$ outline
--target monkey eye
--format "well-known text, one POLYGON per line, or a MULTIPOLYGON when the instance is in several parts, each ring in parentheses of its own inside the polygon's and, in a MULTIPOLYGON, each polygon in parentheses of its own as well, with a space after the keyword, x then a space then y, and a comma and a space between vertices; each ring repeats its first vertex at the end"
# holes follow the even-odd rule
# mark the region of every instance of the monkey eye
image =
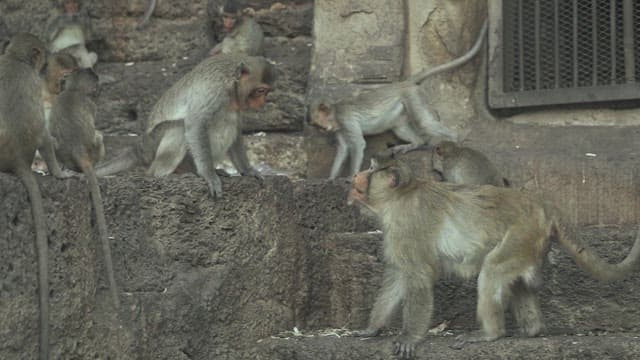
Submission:
POLYGON ((252 98, 256 98, 260 97, 265 96, 271 91, 271 88, 265 87, 260 87, 255 89, 250 93, 250 97, 252 98))

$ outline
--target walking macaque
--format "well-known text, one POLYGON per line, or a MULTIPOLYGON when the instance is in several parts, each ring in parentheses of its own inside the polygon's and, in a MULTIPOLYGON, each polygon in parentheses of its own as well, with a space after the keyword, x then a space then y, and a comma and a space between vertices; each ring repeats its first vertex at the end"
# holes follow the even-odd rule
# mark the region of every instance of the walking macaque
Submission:
POLYGON ((504 186, 509 187, 509 182, 506 178, 502 177, 495 166, 483 153, 468 147, 459 146, 455 143, 450 141, 443 141, 434 148, 432 154, 432 167, 442 175, 444 181, 461 184, 470 185, 480 185, 487 184, 497 186, 504 186))
POLYGON ((82 69, 74 72, 65 79, 64 91, 55 98, 49 121, 49 130, 58 142, 56 153, 58 159, 66 167, 75 171, 81 170, 87 178, 96 217, 108 279, 115 307, 119 308, 120 304, 117 287, 114 276, 111 254, 102 200, 100 190, 94 169, 94 164, 101 160, 105 153, 104 148, 102 134, 95 130, 96 106, 89 96, 98 90, 98 76, 90 69, 82 69))
POLYGON ((48 301, 49 295, 47 254, 48 250, 46 222, 42 198, 38 184, 30 166, 36 150, 41 143, 45 130, 41 81, 39 74, 46 62, 46 45, 32 34, 21 33, 13 36, 4 54, 0 58, 0 171, 14 173, 20 178, 27 190, 31 203, 35 229, 38 269, 38 277, 40 318, 39 359, 47 359, 49 354, 49 310, 48 301))
POLYGON ((239 53, 254 56, 261 56, 264 52, 264 35, 262 29, 258 23, 250 16, 243 14, 236 0, 227 0, 221 11, 223 22, 223 30, 226 35, 223 40, 210 50, 210 55, 239 53))
POLYGON ((467 279, 478 276, 478 295, 477 314, 481 327, 480 331, 459 336, 454 347, 461 348, 466 343, 495 340, 505 335, 504 310, 510 305, 518 324, 527 336, 535 336, 543 330, 544 326, 536 292, 541 283, 541 268, 552 241, 558 241, 582 269, 600 281, 611 281, 621 279, 636 267, 640 254, 640 235, 636 238, 633 248, 624 260, 617 264, 608 264, 591 249, 575 238, 575 229, 560 221, 558 210, 528 194, 513 189, 490 186, 466 186, 437 182, 413 177, 408 165, 396 160, 386 160, 379 162, 374 159, 370 169, 357 174, 353 180, 349 198, 350 203, 357 202, 374 211, 381 220, 384 234, 384 256, 386 265, 382 287, 371 312, 368 328, 357 333, 358 336, 376 336, 400 304, 403 308, 403 329, 395 344, 395 352, 405 359, 414 356, 416 345, 424 338, 431 323, 434 285, 445 273, 467 279))
POLYGON ((218 199, 222 194, 221 182, 215 170, 215 164, 222 161, 227 152, 240 174, 253 176, 262 179, 260 173, 249 164, 241 134, 240 113, 249 110, 262 110, 275 80, 275 70, 265 58, 223 54, 207 58, 167 90, 153 107, 142 143, 96 169, 99 177, 122 171, 141 163, 146 165, 150 163, 147 173, 156 176, 165 176, 174 172, 183 161, 193 160, 198 174, 206 180, 211 196, 218 199), (190 158, 186 156, 188 151, 190 158))
POLYGON ((49 42, 49 50, 53 53, 63 51, 68 53, 76 58, 80 67, 85 68, 93 67, 97 61, 97 55, 93 52, 89 52, 86 47, 86 44, 92 35, 90 19, 85 9, 80 9, 81 5, 79 0, 59 0, 62 7, 62 13, 54 17, 48 24, 46 30, 46 35, 49 42))
POLYGON ((350 159, 349 177, 353 176, 360 170, 366 145, 364 135, 378 134, 390 130, 401 139, 410 143, 395 146, 392 151, 403 153, 417 148, 428 142, 431 137, 460 141, 461 135, 441 122, 438 116, 425 101, 426 95, 420 85, 426 78, 462 65, 474 57, 480 49, 487 32, 488 25, 486 20, 478 37, 472 48, 464 55, 447 63, 423 71, 402 82, 383 86, 363 92, 356 96, 333 103, 323 100, 313 101, 310 107, 309 124, 335 134, 338 143, 337 152, 328 178, 333 179, 338 176, 348 155, 350 159))

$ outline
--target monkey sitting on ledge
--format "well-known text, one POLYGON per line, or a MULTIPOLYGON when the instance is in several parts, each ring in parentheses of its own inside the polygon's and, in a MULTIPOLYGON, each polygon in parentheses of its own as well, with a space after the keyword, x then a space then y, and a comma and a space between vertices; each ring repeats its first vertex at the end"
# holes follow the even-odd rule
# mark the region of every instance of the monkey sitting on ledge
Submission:
POLYGON ((434 285, 442 276, 448 274, 467 279, 478 276, 478 293, 477 314, 482 330, 459 336, 452 347, 461 348, 467 343, 495 340, 505 335, 504 310, 510 306, 517 323, 527 336, 536 336, 543 330, 544 326, 536 291, 541 285, 543 263, 553 241, 558 241, 581 268, 597 279, 603 281, 619 280, 634 270, 640 257, 640 236, 637 237, 631 251, 623 261, 617 264, 609 264, 583 243, 575 238, 575 229, 562 221, 556 208, 538 200, 534 196, 508 188, 489 186, 467 186, 437 182, 413 177, 410 168, 400 161, 384 159, 379 163, 374 159, 369 170, 358 173, 352 182, 348 203, 358 202, 376 213, 382 224, 384 235, 383 249, 386 263, 382 288, 373 306, 368 329, 356 332, 357 336, 369 337, 378 335, 397 307, 403 306, 403 329, 395 343, 395 352, 404 359, 414 357, 416 345, 425 338, 432 319, 434 285))

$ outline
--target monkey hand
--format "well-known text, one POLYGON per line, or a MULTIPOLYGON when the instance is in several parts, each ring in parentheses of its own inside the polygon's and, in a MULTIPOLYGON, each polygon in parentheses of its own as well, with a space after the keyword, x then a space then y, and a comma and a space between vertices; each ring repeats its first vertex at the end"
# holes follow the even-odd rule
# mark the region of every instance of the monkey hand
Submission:
POLYGON ((415 342, 411 341, 406 337, 401 334, 394 343, 394 352, 399 358, 404 359, 410 359, 414 358, 416 346, 415 342))
POLYGON ((221 183, 220 179, 216 177, 215 179, 207 180, 208 188, 209 188, 210 196, 215 199, 220 199, 222 196, 222 190, 221 183))

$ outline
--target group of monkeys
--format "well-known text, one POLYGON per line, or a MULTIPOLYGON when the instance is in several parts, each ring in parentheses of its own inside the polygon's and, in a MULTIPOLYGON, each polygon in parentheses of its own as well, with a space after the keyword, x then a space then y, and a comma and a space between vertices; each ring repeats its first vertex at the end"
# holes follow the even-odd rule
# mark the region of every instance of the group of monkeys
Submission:
MULTIPOLYGON (((482 153, 456 145, 463 137, 444 123, 427 104, 420 83, 430 76, 460 66, 477 54, 487 33, 486 21, 473 47, 466 54, 450 62, 419 73, 402 82, 382 86, 336 102, 320 100, 311 102, 308 123, 335 134, 338 147, 329 178, 340 176, 347 155, 351 162, 348 170, 353 182, 348 199, 375 212, 383 226, 386 268, 382 288, 372 311, 368 329, 355 333, 360 336, 376 336, 398 307, 403 306, 403 327, 394 347, 401 358, 413 358, 417 344, 425 337, 431 321, 434 283, 443 276, 478 277, 478 318, 482 326, 479 332, 460 336, 453 347, 459 348, 468 342, 495 340, 505 334, 504 309, 510 306, 525 335, 536 336, 544 327, 535 291, 541 282, 541 268, 552 240, 558 240, 582 268, 598 279, 607 281, 621 278, 634 268, 640 256, 640 236, 624 261, 611 266, 575 238, 575 230, 562 220, 557 208, 527 192, 513 189, 482 153), (432 151, 440 160, 439 171, 449 183, 417 178, 406 164, 396 159, 396 154, 418 149, 437 139, 442 140, 432 151), (373 158, 371 168, 360 173, 366 143, 364 136, 390 130, 407 143, 392 148, 389 153, 373 158)), ((142 141, 112 160, 100 164, 105 152, 101 134, 95 129, 96 107, 90 96, 98 88, 98 76, 91 70, 98 58, 86 49, 87 23, 81 19, 78 0, 63 0, 64 13, 49 26, 48 45, 32 34, 20 33, 12 37, 0 59, 0 171, 16 173, 25 185, 31 201, 36 233, 40 307, 40 359, 48 359, 48 278, 46 226, 41 194, 30 166, 37 150, 41 153, 52 175, 62 179, 74 175, 65 169, 82 171, 87 179, 95 211, 114 307, 120 306, 117 287, 114 277, 103 209, 97 177, 116 173, 138 165, 145 165, 152 176, 165 176, 178 171, 194 171, 205 180, 212 198, 222 197, 221 172, 214 166, 228 155, 240 174, 263 178, 249 163, 241 134, 242 112, 262 109, 276 79, 276 68, 262 56, 264 35, 254 18, 244 15, 235 1, 229 0, 222 9, 224 39, 210 50, 209 56, 171 86, 153 106, 142 141)), ((139 28, 148 22, 157 1, 151 1, 139 28)))

